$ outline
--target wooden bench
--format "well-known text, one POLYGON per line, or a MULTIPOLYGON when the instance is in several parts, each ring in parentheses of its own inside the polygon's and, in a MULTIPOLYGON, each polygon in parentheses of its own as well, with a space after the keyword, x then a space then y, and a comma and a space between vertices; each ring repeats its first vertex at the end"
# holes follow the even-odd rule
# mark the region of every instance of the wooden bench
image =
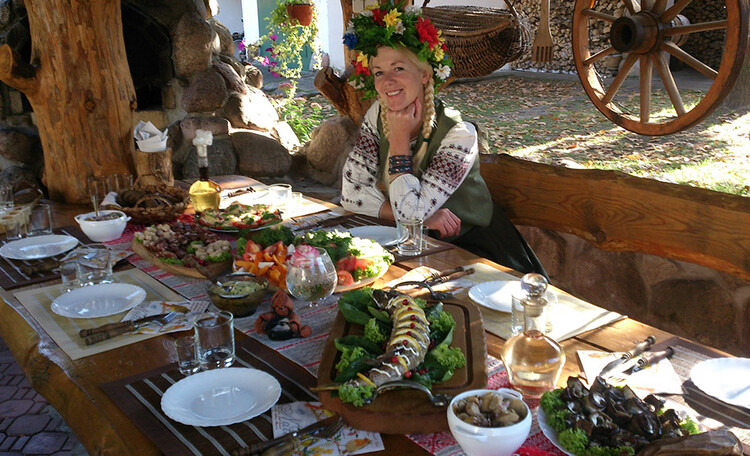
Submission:
POLYGON ((506 155, 485 154, 481 158, 481 172, 493 196, 506 210, 514 223, 574 234, 604 250, 639 252, 703 265, 750 281, 750 198, 630 176, 617 171, 571 169, 529 162, 506 155))

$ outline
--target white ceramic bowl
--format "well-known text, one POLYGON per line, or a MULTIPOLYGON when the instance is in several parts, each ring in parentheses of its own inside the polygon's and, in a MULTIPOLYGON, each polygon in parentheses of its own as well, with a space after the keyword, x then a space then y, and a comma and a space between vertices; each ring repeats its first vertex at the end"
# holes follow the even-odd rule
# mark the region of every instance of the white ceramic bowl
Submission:
POLYGON ((487 393, 494 393, 512 399, 522 399, 522 394, 510 389, 502 388, 497 390, 481 389, 466 391, 453 398, 447 410, 447 417, 450 430, 457 442, 468 456, 509 456, 522 446, 529 435, 532 419, 528 405, 524 404, 526 411, 526 416, 519 422, 513 425, 505 427, 481 427, 469 424, 459 419, 453 411, 455 403, 461 399, 470 396, 481 396, 487 393))
POLYGON ((95 212, 91 212, 78 215, 74 218, 79 224, 82 230, 92 241, 99 242, 105 242, 114 240, 120 238, 128 222, 131 218, 121 211, 111 210, 99 210, 100 216, 114 213, 120 216, 110 220, 96 221, 87 219, 95 217, 95 212))

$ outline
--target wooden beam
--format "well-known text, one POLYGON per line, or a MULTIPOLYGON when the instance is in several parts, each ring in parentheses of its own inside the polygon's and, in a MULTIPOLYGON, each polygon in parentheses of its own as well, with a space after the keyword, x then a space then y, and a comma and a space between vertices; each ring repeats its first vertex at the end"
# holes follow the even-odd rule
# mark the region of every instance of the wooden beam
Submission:
POLYGON ((574 234, 605 250, 639 252, 698 264, 735 275, 746 280, 750 277, 750 199, 703 189, 635 177, 616 171, 570 169, 525 161, 505 155, 483 154, 481 158, 481 172, 493 196, 504 208, 515 223, 574 234))

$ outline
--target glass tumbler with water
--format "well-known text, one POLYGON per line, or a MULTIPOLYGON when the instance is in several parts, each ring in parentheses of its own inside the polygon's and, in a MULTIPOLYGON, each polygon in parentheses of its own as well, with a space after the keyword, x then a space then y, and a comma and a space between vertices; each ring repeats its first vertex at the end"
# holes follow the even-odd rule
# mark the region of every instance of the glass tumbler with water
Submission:
POLYGON ((110 252, 106 245, 102 244, 90 244, 78 248, 76 252, 77 256, 77 267, 78 280, 81 285, 89 285, 103 283, 112 283, 112 265, 110 252))
POLYGON ((398 239, 399 237, 398 248, 398 252, 400 255, 415 256, 422 254, 423 242, 423 219, 416 217, 411 218, 405 218, 397 221, 398 239))
POLYGON ((195 333, 197 341, 197 352, 201 365, 205 369, 210 369, 230 367, 233 363, 235 356, 235 344, 233 328, 233 314, 226 311, 219 312, 207 312, 200 316, 195 323, 195 333))

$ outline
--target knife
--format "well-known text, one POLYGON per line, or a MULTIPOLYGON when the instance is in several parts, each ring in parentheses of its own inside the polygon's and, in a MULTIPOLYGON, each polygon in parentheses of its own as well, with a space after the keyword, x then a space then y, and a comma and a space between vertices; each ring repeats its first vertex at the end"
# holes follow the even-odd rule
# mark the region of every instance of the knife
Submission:
POLYGON ((632 372, 637 372, 644 369, 649 366, 657 363, 663 359, 668 359, 672 357, 674 353, 674 349, 671 347, 667 347, 666 349, 661 351, 649 353, 643 355, 637 360, 637 364, 632 368, 632 372))
POLYGON ((96 333, 104 332, 114 330, 121 328, 129 328, 133 329, 137 326, 149 322, 157 320, 169 314, 167 313, 144 317, 139 319, 106 324, 98 327, 87 329, 81 329, 79 332, 79 336, 83 338, 96 333))
POLYGON ((645 351, 655 343, 655 336, 649 336, 643 341, 638 343, 629 351, 625 353, 618 359, 611 362, 604 367, 598 376, 604 377, 611 372, 629 360, 639 355, 645 351))
POLYGON ((342 418, 336 414, 330 417, 314 423, 298 430, 293 431, 283 435, 283 436, 263 442, 259 442, 252 444, 247 447, 233 452, 233 456, 247 456, 263 452, 268 449, 285 442, 288 440, 292 440, 303 435, 313 435, 330 425, 334 424, 342 418))

